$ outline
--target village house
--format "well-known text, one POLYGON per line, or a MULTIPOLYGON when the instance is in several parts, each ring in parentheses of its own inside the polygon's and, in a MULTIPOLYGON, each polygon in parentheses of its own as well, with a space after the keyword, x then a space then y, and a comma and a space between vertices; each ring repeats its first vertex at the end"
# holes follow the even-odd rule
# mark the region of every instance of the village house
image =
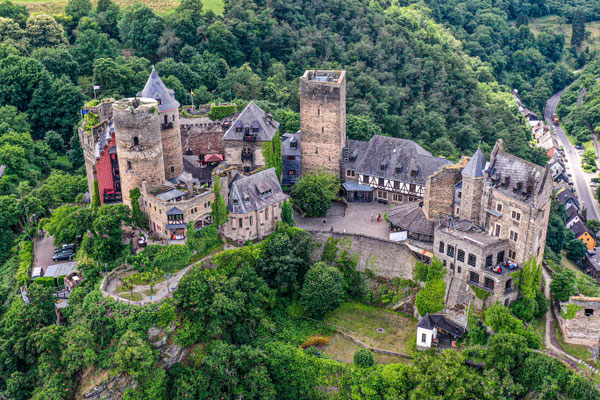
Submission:
POLYGON ((465 328, 464 328, 444 315, 440 314, 426 314, 419 322, 417 326, 417 338, 416 342, 418 350, 426 350, 432 347, 455 347, 455 340, 463 336, 465 332, 465 328))
POLYGON ((586 246, 588 250, 593 250, 596 246, 596 241, 594 235, 586 226, 582 221, 578 221, 567 228, 574 233, 576 239, 581 240, 586 246))
POLYGON ((567 210, 572 207, 573 207, 580 211, 581 209, 579 202, 577 198, 570 188, 565 185, 558 185, 556 192, 556 197, 559 202, 564 205, 566 211, 567 210))
POLYGON ((586 255, 584 260, 584 264, 589 275, 596 279, 596 281, 600 283, 600 248, 594 248, 594 249, 586 251, 586 255))

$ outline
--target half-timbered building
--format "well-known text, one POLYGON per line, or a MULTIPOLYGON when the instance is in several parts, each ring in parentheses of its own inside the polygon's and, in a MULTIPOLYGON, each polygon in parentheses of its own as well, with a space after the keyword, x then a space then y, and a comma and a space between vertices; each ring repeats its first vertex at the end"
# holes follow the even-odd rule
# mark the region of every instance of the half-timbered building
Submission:
POLYGON ((416 143, 410 140, 374 135, 369 142, 349 140, 347 154, 344 161, 344 177, 346 181, 354 181, 373 188, 374 199, 385 202, 400 203, 407 201, 417 201, 423 198, 427 179, 431 175, 444 166, 451 163, 446 159, 435 157, 416 143))

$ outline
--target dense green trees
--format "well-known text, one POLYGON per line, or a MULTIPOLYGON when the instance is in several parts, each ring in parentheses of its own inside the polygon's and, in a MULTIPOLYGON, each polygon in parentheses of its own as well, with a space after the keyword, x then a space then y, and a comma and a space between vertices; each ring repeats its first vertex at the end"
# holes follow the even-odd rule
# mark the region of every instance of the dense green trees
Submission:
POLYGON ((294 186, 293 193, 293 200, 296 205, 303 210, 306 216, 311 217, 324 217, 331 206, 333 200, 337 198, 340 187, 339 179, 333 175, 327 172, 318 169, 315 173, 303 175, 302 179, 294 186))
POLYGON ((343 276, 337 268, 328 265, 322 262, 313 265, 308 272, 301 292, 301 303, 311 316, 315 318, 321 318, 328 312, 335 310, 341 303, 344 297, 343 276))
POLYGON ((434 257, 430 265, 428 265, 419 261, 415 261, 416 280, 425 282, 425 287, 418 292, 415 302, 418 312, 422 317, 429 313, 436 313, 444 309, 444 299, 446 287, 444 280, 446 270, 441 261, 434 257))

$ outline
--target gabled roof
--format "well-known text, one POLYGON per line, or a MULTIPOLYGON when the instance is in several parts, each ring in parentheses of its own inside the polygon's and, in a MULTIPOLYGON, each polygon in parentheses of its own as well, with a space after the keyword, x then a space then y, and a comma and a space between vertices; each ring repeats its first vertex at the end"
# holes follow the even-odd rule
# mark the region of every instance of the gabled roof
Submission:
POLYGON ((424 186, 428 177, 444 166, 450 164, 448 160, 433 156, 414 141, 378 135, 374 135, 368 142, 356 141, 349 141, 348 158, 347 167, 355 170, 360 174, 383 178, 390 180, 416 184, 424 186))
POLYGON ((491 186, 496 190, 510 197, 530 205, 537 205, 537 200, 546 195, 549 190, 547 185, 551 185, 551 180, 549 168, 540 166, 498 149, 493 156, 487 171, 486 171, 491 181, 491 186))
POLYGON ((301 156, 301 132, 299 131, 295 133, 284 133, 282 136, 282 156, 301 156), (296 143, 296 146, 293 148, 291 147, 291 143, 296 143))
POLYGON ((245 214, 254 211, 263 209, 270 205, 276 204, 288 198, 283 192, 274 168, 270 168, 248 176, 239 173, 231 180, 229 192, 228 205, 229 212, 237 214, 245 214))
POLYGON ((475 177, 483 177, 486 163, 485 155, 479 147, 462 172, 462 175, 466 176, 475 177))
POLYGON ((167 210, 166 215, 173 215, 184 214, 184 211, 176 207, 170 208, 172 209, 167 210))
POLYGON ((575 207, 568 207, 570 208, 566 209, 566 222, 567 224, 571 221, 576 217, 579 217, 580 220, 582 220, 582 218, 580 214, 579 215, 579 210, 575 207))
POLYGON ((241 113, 224 135, 223 140, 243 140, 244 132, 244 128, 250 128, 250 132, 254 134, 252 127, 253 128, 258 128, 258 132, 256 133, 256 141, 268 141, 272 140, 279 127, 280 123, 274 120, 272 116, 264 111, 252 100, 241 113), (242 128, 240 132, 235 131, 238 127, 242 128))
POLYGON ((565 187, 562 188, 562 189, 557 192, 557 200, 563 204, 565 204, 570 201, 571 202, 578 208, 580 208, 578 201, 574 193, 569 189, 565 187))
POLYGON ((451 320, 444 315, 440 314, 426 314, 418 323, 417 327, 430 330, 434 329, 439 328, 457 337, 461 336, 465 333, 465 329, 461 326, 451 320))
POLYGON ((167 88, 153 67, 152 71, 143 90, 137 94, 138 97, 142 97, 160 100, 159 105, 159 111, 162 112, 179 108, 180 104, 175 98, 174 94, 174 90, 167 88))
POLYGON ((580 237, 587 232, 589 235, 593 237, 592 231, 588 230, 588 229, 582 221, 577 221, 576 223, 572 225, 569 229, 574 233, 576 238, 580 237))

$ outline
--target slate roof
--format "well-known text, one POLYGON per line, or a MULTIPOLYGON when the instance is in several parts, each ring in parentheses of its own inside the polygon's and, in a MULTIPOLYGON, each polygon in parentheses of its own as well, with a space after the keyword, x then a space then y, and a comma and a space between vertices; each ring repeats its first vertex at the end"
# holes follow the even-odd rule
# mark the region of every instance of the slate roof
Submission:
POLYGON ((566 224, 567 224, 576 217, 580 216, 579 217, 581 221, 582 219, 582 218, 579 214, 579 210, 575 207, 568 207, 570 208, 566 209, 566 224))
POLYGON ((484 154, 479 147, 462 172, 462 175, 473 177, 483 177, 486 164, 486 159, 484 154))
POLYGON ((513 155, 502 151, 498 151, 491 161, 487 172, 491 180, 492 187, 510 197, 530 205, 535 205, 537 198, 543 194, 548 179, 549 171, 549 167, 542 167, 513 155))
POLYGON ((76 269, 77 265, 77 261, 73 261, 64 263, 53 265, 48 266, 46 271, 44 275, 46 277, 56 277, 69 275, 71 273, 76 269))
POLYGON ((371 192, 373 191, 373 187, 366 185, 361 184, 355 181, 347 181, 342 184, 342 187, 347 191, 354 191, 371 192))
POLYGON ((578 221, 569 228, 575 235, 576 238, 578 238, 586 232, 590 235, 593 236, 593 234, 588 229, 582 221, 578 221))
POLYGON ((406 202, 392 207, 388 212, 388 218, 393 225, 402 229, 415 233, 433 236, 434 232, 434 223, 427 220, 419 202, 406 202))
POLYGON ((283 192, 274 168, 270 168, 248 176, 241 174, 236 175, 232 180, 230 184, 229 191, 228 206, 229 212, 237 214, 243 214, 262 209, 270 205, 276 204, 288 198, 283 192))
POLYGON ((570 200, 575 204, 577 208, 579 208, 579 204, 577 199, 574 193, 569 189, 565 187, 561 188, 563 189, 557 192, 557 200, 563 204, 565 204, 570 200))
POLYGON ((424 186, 428 177, 444 166, 450 164, 448 160, 433 156, 419 145, 411 140, 375 135, 367 142, 349 140, 348 145, 348 160, 346 164, 348 168, 356 170, 357 173, 397 181, 416 184, 424 186), (416 171, 416 176, 412 176, 411 171, 416 171), (381 169, 383 164, 385 170, 381 169))
POLYGON ((178 208, 178 207, 174 207, 166 211, 166 215, 173 215, 184 214, 184 211, 178 208))
POLYGON ((152 71, 142 91, 137 93, 137 97, 142 97, 154 99, 160 99, 159 110, 161 112, 167 111, 179 108, 180 104, 175 98, 174 90, 167 88, 153 67, 152 71))
POLYGON ((441 314, 426 314, 419 322, 417 326, 421 328, 431 330, 437 328, 439 328, 457 337, 461 336, 465 333, 465 329, 461 326, 449 319, 445 316, 441 314))
POLYGON ((599 252, 597 248, 593 250, 588 250, 587 249, 585 258, 589 265, 597 271, 600 271, 600 250, 599 252))
POLYGON ((209 183, 212 181, 212 172, 216 166, 206 165, 201 167, 198 160, 198 156, 194 155, 183 155, 183 163, 184 171, 189 173, 202 184, 209 183))
POLYGON ((301 132, 299 131, 295 133, 284 133, 282 136, 282 156, 301 156, 301 132), (297 144, 295 148, 292 148, 290 144, 293 142, 296 142, 297 144))
POLYGON ((155 197, 156 197, 161 200, 167 202, 175 199, 179 197, 183 197, 186 193, 177 189, 173 189, 156 195, 155 197))
POLYGON ((250 133, 253 133, 253 128, 258 128, 258 132, 256 133, 257 141, 268 141, 272 140, 279 127, 280 123, 274 120, 271 115, 267 113, 252 101, 251 101, 241 113, 224 135, 223 140, 242 140, 244 135, 244 128, 250 128, 250 133), (242 132, 236 132, 236 127, 242 127, 242 132))

